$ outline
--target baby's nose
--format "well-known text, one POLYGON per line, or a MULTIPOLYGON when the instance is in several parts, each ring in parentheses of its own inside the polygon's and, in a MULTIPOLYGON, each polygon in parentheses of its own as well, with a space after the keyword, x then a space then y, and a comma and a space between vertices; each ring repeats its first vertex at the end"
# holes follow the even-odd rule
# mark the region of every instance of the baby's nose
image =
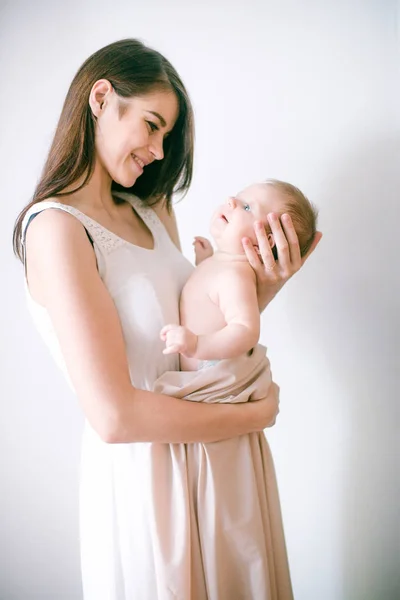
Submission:
POLYGON ((231 197, 229 197, 228 202, 229 207, 232 209, 236 208, 237 203, 236 202, 235 198, 231 197))

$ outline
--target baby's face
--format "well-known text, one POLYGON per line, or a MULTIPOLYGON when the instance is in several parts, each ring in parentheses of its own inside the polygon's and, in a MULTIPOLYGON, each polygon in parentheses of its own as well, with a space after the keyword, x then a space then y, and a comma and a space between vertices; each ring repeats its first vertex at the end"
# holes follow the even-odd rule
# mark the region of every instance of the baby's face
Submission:
MULTIPOLYGON (((218 250, 235 254, 244 254, 242 242, 243 237, 249 238, 253 244, 258 245, 254 227, 256 221, 260 221, 266 225, 268 212, 282 213, 283 207, 283 199, 281 194, 269 184, 253 184, 243 190, 235 196, 229 198, 225 204, 219 207, 212 217, 210 231, 218 250)), ((270 234, 270 244, 273 245, 273 240, 270 234)))

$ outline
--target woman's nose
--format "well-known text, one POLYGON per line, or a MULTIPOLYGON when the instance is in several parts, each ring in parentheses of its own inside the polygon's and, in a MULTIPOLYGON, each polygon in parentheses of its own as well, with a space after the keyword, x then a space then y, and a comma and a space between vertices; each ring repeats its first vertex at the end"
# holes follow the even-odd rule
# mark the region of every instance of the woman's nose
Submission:
POLYGON ((163 140, 161 137, 161 140, 152 140, 151 144, 149 145, 149 149, 155 160, 162 160, 164 157, 163 144, 163 140))

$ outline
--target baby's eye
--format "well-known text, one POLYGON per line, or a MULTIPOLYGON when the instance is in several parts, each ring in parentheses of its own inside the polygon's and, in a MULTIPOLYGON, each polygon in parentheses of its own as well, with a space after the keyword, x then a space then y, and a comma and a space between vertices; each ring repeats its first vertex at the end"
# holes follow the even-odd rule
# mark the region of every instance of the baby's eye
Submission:
POLYGON ((243 207, 244 210, 246 211, 250 211, 250 205, 248 204, 244 204, 243 207))

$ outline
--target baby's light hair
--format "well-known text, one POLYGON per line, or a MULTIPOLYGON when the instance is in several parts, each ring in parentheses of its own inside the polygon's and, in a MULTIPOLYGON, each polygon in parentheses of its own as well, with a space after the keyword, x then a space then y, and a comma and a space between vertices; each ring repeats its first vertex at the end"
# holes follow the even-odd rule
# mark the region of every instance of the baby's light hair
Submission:
MULTIPOLYGON (((283 205, 283 209, 280 214, 289 214, 298 237, 301 255, 304 256, 310 248, 316 232, 318 214, 318 210, 296 186, 286 182, 274 179, 268 179, 263 183, 268 185, 280 192, 286 197, 283 205)), ((267 234, 271 233, 269 226, 267 226, 267 234)))

